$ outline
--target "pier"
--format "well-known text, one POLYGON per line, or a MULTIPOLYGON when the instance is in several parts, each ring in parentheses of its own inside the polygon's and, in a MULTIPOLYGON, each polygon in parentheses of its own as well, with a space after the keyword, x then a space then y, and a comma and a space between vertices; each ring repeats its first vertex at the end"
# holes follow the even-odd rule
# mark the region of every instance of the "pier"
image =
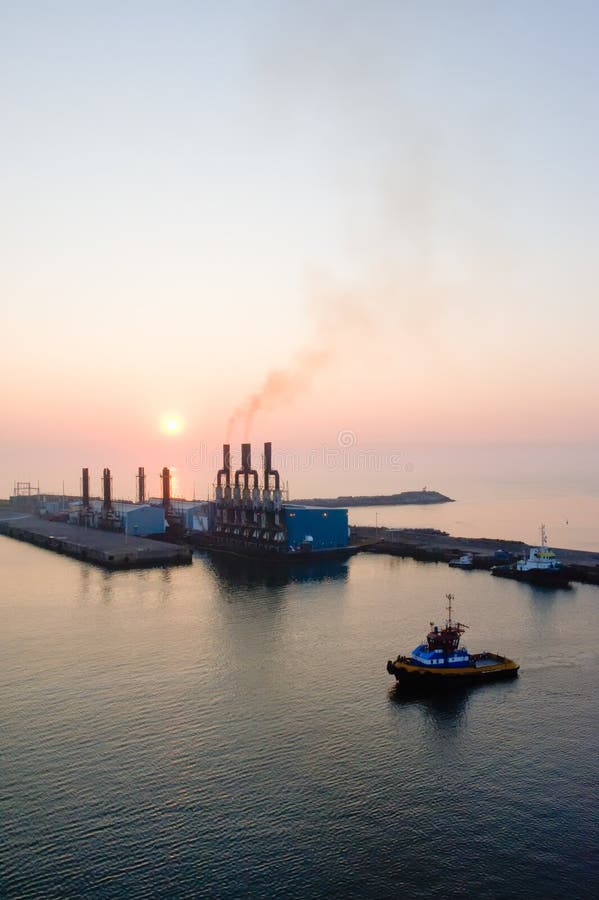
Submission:
POLYGON ((107 531, 43 519, 30 515, 4 513, 0 519, 0 534, 58 553, 113 570, 121 570, 189 564, 192 558, 192 550, 188 547, 111 531, 107 531))
MULTIPOLYGON (((473 568, 490 570, 494 566, 506 561, 497 558, 496 553, 500 550, 509 561, 528 555, 530 546, 522 542, 500 539, 456 537, 436 529, 389 528, 366 526, 351 526, 352 538, 371 542, 363 548, 365 552, 380 553, 412 558, 424 562, 447 562, 467 553, 473 554, 473 568)), ((572 581, 599 585, 599 552, 553 548, 563 565, 564 570, 572 581)))

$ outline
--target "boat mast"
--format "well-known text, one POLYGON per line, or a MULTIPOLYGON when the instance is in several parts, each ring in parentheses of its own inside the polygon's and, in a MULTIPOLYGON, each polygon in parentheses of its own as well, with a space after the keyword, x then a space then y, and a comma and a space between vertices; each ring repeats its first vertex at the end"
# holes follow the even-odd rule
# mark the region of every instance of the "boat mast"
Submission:
POLYGON ((446 593, 446 598, 448 601, 448 607, 447 605, 448 615, 447 626, 450 630, 452 627, 452 621, 451 617, 452 607, 452 600, 454 599, 454 595, 450 593, 446 593))

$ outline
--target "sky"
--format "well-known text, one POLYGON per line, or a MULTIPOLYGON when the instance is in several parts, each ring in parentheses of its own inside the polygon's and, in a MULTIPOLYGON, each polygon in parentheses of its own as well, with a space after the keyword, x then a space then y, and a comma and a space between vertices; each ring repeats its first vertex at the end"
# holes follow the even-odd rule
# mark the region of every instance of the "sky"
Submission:
POLYGON ((270 439, 295 481, 295 494, 412 488, 428 474, 410 463, 410 445, 593 445, 599 442, 599 382, 596 236, 599 232, 599 65, 599 7, 593 2, 323 0, 231 2, 0 2, 0 179, 0 282, 3 330, 0 495, 7 496, 16 480, 31 481, 48 490, 78 491, 81 466, 89 466, 96 491, 103 466, 111 467, 117 496, 133 495, 137 465, 144 465, 156 494, 162 465, 172 466, 178 493, 205 496, 213 481, 222 442, 253 441, 255 463, 263 441, 270 439), (378 453, 376 476, 346 462, 348 451, 378 453))

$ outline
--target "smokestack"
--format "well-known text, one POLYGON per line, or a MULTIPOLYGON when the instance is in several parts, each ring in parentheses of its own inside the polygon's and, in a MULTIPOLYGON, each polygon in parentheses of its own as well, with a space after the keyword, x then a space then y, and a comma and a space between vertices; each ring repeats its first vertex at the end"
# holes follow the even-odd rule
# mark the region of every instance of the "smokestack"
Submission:
POLYGON ((109 468, 104 468, 103 473, 103 514, 105 515, 109 513, 112 507, 111 500, 111 474, 109 468))
POLYGON ((137 479, 138 483, 138 501, 141 505, 145 503, 145 472, 144 467, 139 467, 137 479))
POLYGON ((82 468, 82 505, 84 509, 88 509, 90 504, 89 483, 89 468, 82 468))
POLYGON ((244 487, 248 489, 249 483, 249 473, 251 469, 251 444, 247 443, 242 443, 241 448, 241 470, 244 476, 244 487))
POLYGON ((258 488, 259 479, 257 471, 251 468, 251 444, 247 443, 243 443, 241 446, 241 468, 235 472, 235 485, 239 486, 239 476, 244 475, 244 489, 249 491, 249 476, 252 475, 254 482, 254 488, 258 488))
POLYGON ((270 490, 269 477, 271 474, 275 480, 275 490, 280 490, 280 479, 278 471, 272 469, 272 442, 265 442, 264 447, 264 490, 270 490))
POLYGON ((170 500, 171 478, 169 468, 165 466, 162 471, 162 494, 163 504, 165 515, 170 511, 170 500))
POLYGON ((225 476, 225 484, 228 488, 230 485, 230 476, 231 472, 230 461, 230 444, 223 444, 223 467, 217 472, 217 483, 220 488, 221 484, 221 477, 225 476))

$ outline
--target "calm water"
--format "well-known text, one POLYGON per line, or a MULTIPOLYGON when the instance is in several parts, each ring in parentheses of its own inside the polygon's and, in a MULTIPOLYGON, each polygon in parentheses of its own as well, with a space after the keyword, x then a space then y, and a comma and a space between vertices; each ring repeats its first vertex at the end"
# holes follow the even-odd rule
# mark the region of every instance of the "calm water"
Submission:
POLYGON ((2 577, 2 894, 9 897, 478 897, 487 898, 590 896, 599 886, 596 860, 598 780, 596 737, 598 588, 577 586, 571 591, 541 591, 486 575, 364 554, 345 564, 267 577, 198 556, 190 568, 112 574, 0 537, 2 577), (505 651, 522 662, 521 678, 451 697, 410 701, 397 696, 385 668, 387 658, 414 647, 432 618, 442 618, 445 591, 453 590, 458 618, 470 624, 469 648, 505 651))
POLYGON ((458 537, 477 537, 519 540, 532 545, 539 542, 541 522, 546 525, 550 545, 554 547, 599 552, 599 497, 567 494, 516 498, 501 497, 461 499, 455 502, 429 505, 356 507, 348 509, 351 524, 390 527, 437 528, 458 537))
MULTIPOLYGON (((583 445, 406 446, 397 457, 403 464, 394 472, 383 466, 378 472, 361 470, 356 464, 343 471, 328 473, 330 483, 321 485, 321 496, 336 496, 343 493, 368 494, 422 489, 425 485, 455 499, 455 503, 425 506, 350 508, 350 520, 356 524, 395 527, 429 527, 442 529, 456 536, 512 539, 534 544, 539 540, 539 527, 542 522, 547 526, 549 541, 555 547, 599 551, 599 445, 583 445)), ((350 457, 347 463, 358 462, 350 457)))

